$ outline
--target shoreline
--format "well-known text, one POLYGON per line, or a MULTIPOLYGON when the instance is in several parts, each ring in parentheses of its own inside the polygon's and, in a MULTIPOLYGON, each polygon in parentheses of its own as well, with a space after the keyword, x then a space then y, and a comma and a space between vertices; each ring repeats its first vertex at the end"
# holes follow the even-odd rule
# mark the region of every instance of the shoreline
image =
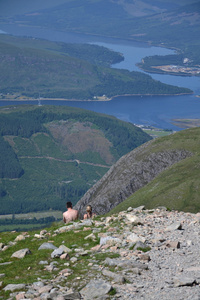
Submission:
POLYGON ((166 96, 179 96, 188 95, 192 95, 195 93, 193 92, 189 93, 171 94, 125 94, 112 96, 111 98, 99 99, 75 99, 57 98, 51 98, 33 99, 13 99, 9 98, 5 99, 0 99, 0 101, 9 102, 18 102, 33 101, 37 102, 46 101, 58 101, 77 102, 107 102, 112 100, 118 97, 138 97, 136 96, 143 97, 147 97, 166 96))
POLYGON ((190 74, 190 73, 178 72, 162 71, 164 70, 158 69, 154 70, 152 65, 150 68, 152 69, 144 68, 140 65, 138 64, 135 65, 141 70, 150 74, 159 74, 176 76, 187 77, 199 77, 199 75, 190 74))

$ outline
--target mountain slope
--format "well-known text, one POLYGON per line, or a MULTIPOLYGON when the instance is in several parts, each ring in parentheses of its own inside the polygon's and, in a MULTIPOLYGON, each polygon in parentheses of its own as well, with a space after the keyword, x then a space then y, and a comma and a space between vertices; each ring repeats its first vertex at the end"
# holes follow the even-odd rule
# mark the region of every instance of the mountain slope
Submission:
POLYGON ((36 211, 42 211, 51 209, 56 210, 64 210, 66 201, 69 200, 75 204, 80 198, 95 182, 101 178, 110 167, 114 163, 123 155, 139 145, 151 139, 151 137, 138 128, 131 124, 119 120, 113 117, 84 110, 65 106, 25 106, 17 106, 1 107, 0 112, 1 143, 0 151, 0 197, 1 203, 0 214, 8 214, 24 213, 36 211))
POLYGON ((101 214, 111 211, 113 213, 127 208, 131 206, 135 207, 144 204, 149 208, 164 205, 170 208, 194 212, 200 210, 199 191, 200 193, 199 180, 199 160, 200 128, 185 130, 169 136, 151 141, 130 152, 124 156, 90 189, 75 206, 83 213, 88 202, 94 207, 95 211, 101 214))

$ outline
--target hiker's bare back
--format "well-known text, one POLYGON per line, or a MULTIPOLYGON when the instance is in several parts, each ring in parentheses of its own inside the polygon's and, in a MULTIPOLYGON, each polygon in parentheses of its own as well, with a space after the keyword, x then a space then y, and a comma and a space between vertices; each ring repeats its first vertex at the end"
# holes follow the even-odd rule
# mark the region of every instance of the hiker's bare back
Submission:
POLYGON ((70 223, 68 222, 74 221, 78 219, 78 211, 73 209, 72 207, 72 203, 71 202, 68 202, 66 203, 67 209, 68 210, 63 213, 63 219, 64 223, 70 223))

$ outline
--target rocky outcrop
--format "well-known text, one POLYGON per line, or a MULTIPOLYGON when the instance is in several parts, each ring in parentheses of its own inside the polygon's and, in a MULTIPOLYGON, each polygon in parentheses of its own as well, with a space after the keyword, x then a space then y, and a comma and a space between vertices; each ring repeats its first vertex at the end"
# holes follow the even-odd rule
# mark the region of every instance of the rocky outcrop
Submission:
POLYGON ((132 194, 150 182, 159 174, 176 163, 192 155, 191 152, 184 150, 175 150, 158 152, 148 153, 149 146, 155 141, 150 141, 125 155, 115 164, 109 170, 93 187, 89 189, 86 193, 76 205, 75 208, 79 210, 81 217, 85 211, 87 204, 91 204, 97 214, 103 214, 108 212, 113 208, 132 194))

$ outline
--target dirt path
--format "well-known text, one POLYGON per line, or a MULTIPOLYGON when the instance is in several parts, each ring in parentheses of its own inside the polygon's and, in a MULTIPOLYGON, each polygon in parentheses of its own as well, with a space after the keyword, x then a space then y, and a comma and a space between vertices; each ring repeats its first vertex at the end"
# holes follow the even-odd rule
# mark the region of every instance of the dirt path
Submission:
POLYGON ((101 167, 109 169, 111 166, 99 164, 96 164, 88 162, 83 162, 79 160, 75 159, 71 160, 66 160, 52 157, 46 156, 38 156, 34 157, 28 156, 21 156, 18 158, 23 159, 27 158, 32 159, 46 159, 58 161, 65 163, 77 162, 75 163, 80 164, 85 164, 94 166, 99 167, 101 167))

